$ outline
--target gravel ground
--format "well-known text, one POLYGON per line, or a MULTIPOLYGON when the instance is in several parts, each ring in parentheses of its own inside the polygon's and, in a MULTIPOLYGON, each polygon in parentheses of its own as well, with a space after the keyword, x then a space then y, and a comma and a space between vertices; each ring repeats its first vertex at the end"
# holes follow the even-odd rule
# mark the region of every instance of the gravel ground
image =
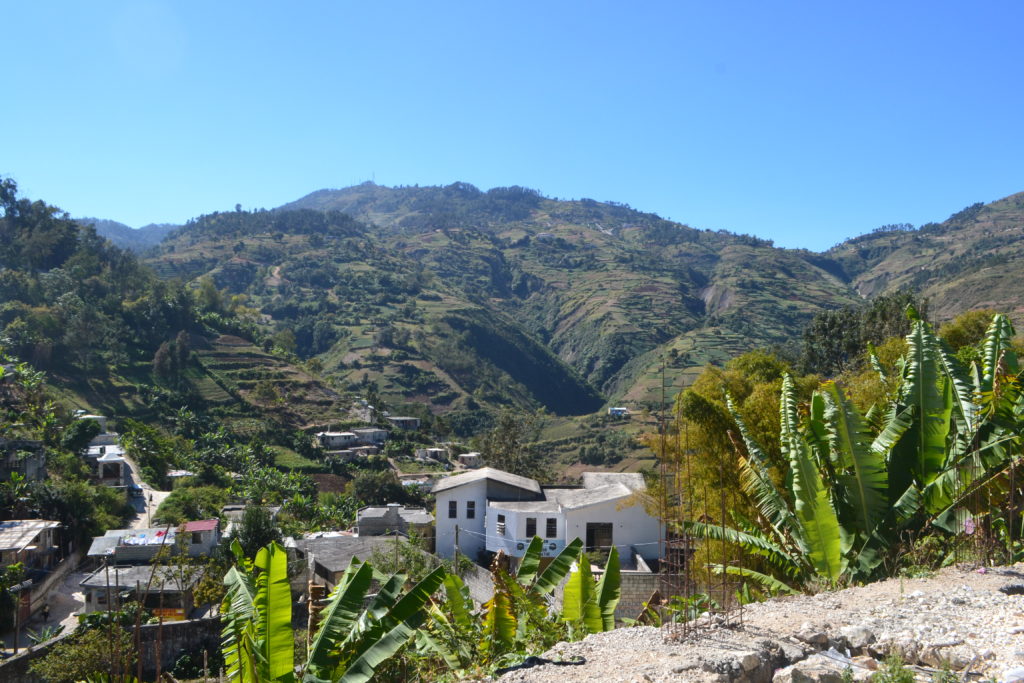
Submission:
POLYGON ((584 656, 586 663, 579 666, 546 665, 506 673, 500 681, 639 683, 666 681, 769 681, 778 669, 813 652, 833 647, 840 651, 880 658, 896 650, 912 663, 937 668, 948 662, 958 670, 966 668, 984 680, 1009 681, 1024 679, 1024 565, 983 570, 950 567, 929 578, 884 581, 861 587, 816 595, 779 598, 744 608, 741 625, 735 612, 727 625, 721 617, 701 617, 686 638, 652 627, 626 628, 591 636, 577 643, 560 643, 543 656, 557 661, 584 656))

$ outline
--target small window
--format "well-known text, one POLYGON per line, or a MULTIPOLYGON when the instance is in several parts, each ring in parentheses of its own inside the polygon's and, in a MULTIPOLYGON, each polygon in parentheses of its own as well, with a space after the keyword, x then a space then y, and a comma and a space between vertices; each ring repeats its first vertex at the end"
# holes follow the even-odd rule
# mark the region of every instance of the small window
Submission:
POLYGON ((201 544, 203 541, 201 532, 191 532, 191 544, 196 545, 201 544))
POLYGON ((497 518, 496 530, 497 534, 502 536, 506 535, 506 520, 505 515, 499 514, 497 518))
POLYGON ((448 517, 452 519, 457 518, 457 501, 449 501, 448 506, 448 517))
POLYGON ((546 518, 546 538, 556 538, 558 534, 557 531, 557 518, 546 518))
POLYGON ((466 506, 466 519, 475 519, 475 501, 467 501, 466 506))
POLYGON ((537 522, 536 518, 526 518, 526 537, 532 539, 537 533, 537 522))

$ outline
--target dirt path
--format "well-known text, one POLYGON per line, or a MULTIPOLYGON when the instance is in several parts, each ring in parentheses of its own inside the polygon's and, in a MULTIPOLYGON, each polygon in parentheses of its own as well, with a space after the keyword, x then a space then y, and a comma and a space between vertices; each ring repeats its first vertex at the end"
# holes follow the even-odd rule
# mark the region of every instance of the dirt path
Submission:
POLYGON ((129 526, 133 529, 142 529, 151 527, 151 518, 165 498, 169 495, 171 491, 162 491, 153 488, 143 481, 137 465, 133 459, 126 452, 123 456, 130 469, 130 485, 135 484, 141 487, 143 495, 139 497, 134 497, 131 501, 136 511, 136 516, 129 526))

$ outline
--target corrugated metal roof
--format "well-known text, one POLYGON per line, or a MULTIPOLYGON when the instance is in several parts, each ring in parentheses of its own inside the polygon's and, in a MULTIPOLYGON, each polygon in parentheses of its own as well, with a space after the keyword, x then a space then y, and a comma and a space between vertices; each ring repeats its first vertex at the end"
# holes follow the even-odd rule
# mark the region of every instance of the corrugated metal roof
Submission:
POLYGON ((0 550, 15 550, 20 551, 32 544, 38 534, 47 529, 59 527, 60 523, 56 521, 33 519, 29 520, 11 520, 0 522, 0 550))
POLYGON ((209 520, 205 520, 189 521, 182 525, 182 532, 191 532, 208 531, 216 529, 220 521, 216 519, 211 519, 209 520))

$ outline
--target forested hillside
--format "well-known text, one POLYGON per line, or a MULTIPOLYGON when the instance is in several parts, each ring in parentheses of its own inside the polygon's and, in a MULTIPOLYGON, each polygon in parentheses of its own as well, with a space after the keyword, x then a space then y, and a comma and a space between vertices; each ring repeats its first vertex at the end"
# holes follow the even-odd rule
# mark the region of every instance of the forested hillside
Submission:
POLYGON ((160 272, 194 278, 207 273, 220 290, 258 311, 266 329, 295 333, 294 350, 302 358, 316 357, 327 373, 349 383, 374 382, 391 402, 419 403, 460 420, 482 405, 541 406, 556 414, 586 414, 609 402, 655 403, 659 393, 662 356, 675 380, 756 345, 786 344, 818 312, 859 301, 851 288, 804 253, 774 248, 769 241, 730 233, 695 230, 625 206, 588 200, 559 201, 519 187, 482 190, 459 182, 443 188, 388 188, 367 184, 344 190, 318 192, 273 212, 236 212, 200 217, 169 238, 151 262, 160 272))
POLYGON ((217 296, 203 298, 203 289, 190 289, 179 279, 161 279, 131 253, 112 245, 89 226, 83 226, 44 202, 18 197, 15 182, 3 179, 0 183, 0 342, 2 350, 46 372, 64 400, 65 408, 84 407, 118 416, 153 417, 189 408, 217 415, 228 428, 235 426, 249 433, 291 429, 335 415, 335 394, 306 372, 250 343, 261 338, 255 326, 219 308, 217 296), (257 391, 261 381, 274 380, 274 396, 257 391))

